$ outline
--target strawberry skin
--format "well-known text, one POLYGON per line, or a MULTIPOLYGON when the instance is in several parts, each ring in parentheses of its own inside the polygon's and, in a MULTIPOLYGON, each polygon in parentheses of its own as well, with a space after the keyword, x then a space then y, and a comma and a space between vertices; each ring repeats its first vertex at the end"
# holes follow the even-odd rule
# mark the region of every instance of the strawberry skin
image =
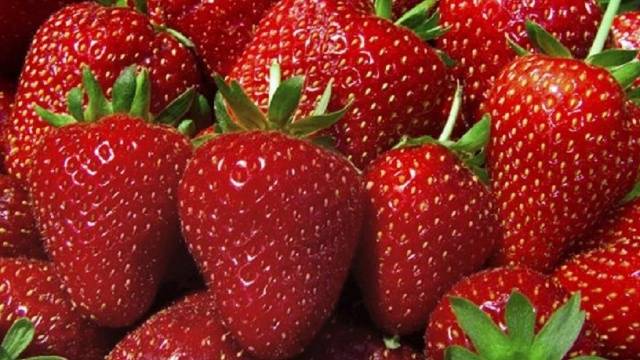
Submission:
POLYGON ((488 166, 504 232, 504 238, 496 260, 496 264, 522 264, 541 271, 549 271, 573 242, 577 239, 632 188, 640 162, 637 140, 629 127, 630 118, 625 107, 625 95, 621 87, 605 69, 594 67, 577 60, 553 58, 539 54, 518 59, 505 69, 497 80, 488 100, 486 109, 492 116, 491 140, 488 149, 488 166))
POLYGON ((577 57, 585 57, 594 38, 602 16, 600 8, 595 0, 543 0, 539 1, 519 0, 440 0, 441 23, 451 29, 436 41, 436 46, 444 51, 458 63, 452 71, 465 86, 465 111, 467 118, 478 119, 486 112, 481 107, 483 102, 487 100, 487 93, 496 78, 504 67, 516 58, 516 54, 509 46, 506 39, 507 35, 522 46, 530 48, 524 24, 526 20, 534 21, 556 36, 577 57))
POLYGON ((28 192, 23 189, 19 182, 6 175, 0 175, 0 257, 23 257, 46 259, 46 258, 32 212, 32 207, 28 192))
POLYGON ((306 142, 277 132, 257 132, 253 131, 219 136, 198 149, 186 169, 179 190, 179 209, 185 238, 215 298, 216 307, 226 326, 246 350, 260 358, 276 359, 298 355, 319 330, 332 311, 346 277, 357 242, 363 215, 363 202, 361 178, 353 167, 342 157, 306 142))
POLYGON ((21 180, 26 180, 30 167, 33 148, 52 129, 33 110, 34 103, 54 112, 66 111, 66 94, 81 83, 81 65, 89 66, 109 96, 113 82, 125 67, 136 64, 147 67, 151 74, 153 100, 151 107, 153 112, 159 111, 178 95, 188 88, 199 84, 199 75, 195 60, 189 50, 168 34, 155 32, 148 18, 142 14, 127 8, 105 7, 93 2, 85 2, 68 6, 53 15, 37 32, 26 60, 17 91, 15 106, 7 137, 11 151, 8 155, 7 166, 9 173, 21 180))
POLYGON ((491 194, 449 149, 437 144, 428 144, 423 146, 393 150, 380 157, 370 165, 365 175, 368 198, 364 234, 359 250, 356 271, 366 304, 375 323, 386 332, 392 334, 409 334, 424 328, 426 319, 445 291, 462 277, 480 268, 492 253, 499 236, 499 225, 493 211, 491 194))
POLYGON ((148 125, 144 121, 124 115, 112 115, 96 123, 73 125, 61 128, 43 140, 35 154, 31 185, 36 217, 44 238, 46 249, 71 298, 81 311, 102 326, 119 327, 130 325, 141 317, 151 305, 169 259, 173 254, 179 238, 176 198, 178 182, 192 149, 184 137, 168 127, 148 125))
POLYGON ((194 359, 251 359, 235 342, 212 309, 213 299, 208 293, 198 293, 188 296, 175 304, 157 313, 123 339, 118 344, 107 357, 108 360, 165 359, 185 360, 194 359))
POLYGON ((5 133, 13 105, 15 89, 14 88, 14 84, 8 81, 0 79, 0 172, 4 173, 4 165, 6 149, 5 133))
POLYGON ((611 30, 611 39, 614 47, 631 50, 635 50, 640 49, 640 11, 629 11, 615 17, 611 30))
MULTIPOLYGON (((426 348, 426 356, 430 359, 443 359, 444 350, 451 345, 459 345, 473 350, 473 345, 458 325, 449 300, 451 296, 463 297, 480 306, 483 311, 489 315, 500 328, 505 329, 505 307, 513 290, 517 290, 526 296, 533 304, 537 318, 537 331, 547 320, 550 315, 565 301, 568 296, 563 290, 552 282, 547 276, 525 268, 496 268, 471 275, 453 286, 442 299, 431 315, 425 336, 426 348)), ((572 349, 571 354, 579 355, 595 354, 598 348, 597 342, 589 324, 585 328, 572 349)))
POLYGON ((32 319, 37 331, 37 335, 24 356, 33 356, 47 354, 64 356, 70 359, 85 360, 95 360, 103 358, 110 348, 110 340, 107 334, 83 318, 73 308, 52 268, 48 263, 38 260, 16 259, 4 259, 0 260, 0 333, 5 334, 15 319, 26 317, 32 319))
POLYGON ((238 80, 252 99, 265 109, 268 99, 268 82, 265 76, 255 74, 267 74, 273 60, 280 63, 284 76, 305 75, 307 84, 300 111, 308 115, 330 80, 334 81, 331 110, 342 108, 353 98, 354 102, 346 116, 329 131, 336 139, 336 148, 348 156, 358 168, 363 168, 378 155, 395 145, 402 135, 414 136, 439 133, 444 123, 441 110, 448 95, 453 92, 444 63, 438 57, 437 53, 412 32, 373 15, 372 2, 365 0, 285 0, 276 4, 261 23, 252 42, 230 73, 230 78, 238 80))

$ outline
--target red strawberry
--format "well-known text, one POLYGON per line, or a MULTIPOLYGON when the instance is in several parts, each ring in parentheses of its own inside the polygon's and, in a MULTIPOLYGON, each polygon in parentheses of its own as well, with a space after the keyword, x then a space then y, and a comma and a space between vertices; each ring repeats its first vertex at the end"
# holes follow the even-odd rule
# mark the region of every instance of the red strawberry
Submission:
POLYGON ((108 336, 94 325, 83 319, 73 308, 50 265, 42 261, 21 259, 0 259, 0 334, 5 334, 15 320, 26 317, 32 320, 37 333, 34 341, 23 355, 42 355, 46 354, 64 356, 70 359, 79 360, 94 360, 103 358, 110 348, 108 336))
MULTIPOLYGON (((83 112, 79 109, 83 93, 75 91, 71 95, 70 107, 77 116, 57 115, 38 110, 49 122, 65 125, 46 137, 34 153, 31 189, 37 218, 47 250, 71 298, 81 311, 102 326, 116 327, 129 326, 142 317, 152 302, 169 260, 177 247, 179 236, 176 197, 178 181, 192 151, 185 137, 169 127, 148 123, 153 119, 149 113, 149 82, 147 70, 142 70, 136 79, 133 67, 126 69, 117 81, 112 104, 105 99, 99 86, 89 70, 83 70, 84 88, 89 95, 89 107, 83 112)), ((154 120, 166 124, 168 120, 163 114, 172 113, 179 117, 187 111, 186 95, 173 103, 181 106, 178 112, 164 111, 154 120)))
POLYGON ((2 80, 0 78, 0 171, 4 174, 5 146, 6 146, 5 139, 5 133, 13 104, 14 98, 14 84, 8 81, 2 80))
POLYGON ((231 336, 223 326, 212 308, 213 300, 208 293, 197 293, 187 297, 175 304, 155 314, 142 325, 120 341, 107 357, 108 360, 163 359, 187 360, 192 359, 251 359, 235 342, 231 336))
POLYGON ((386 332, 392 334, 410 334, 424 328, 425 320, 446 290, 462 277, 480 269, 491 255, 500 235, 498 222, 493 211, 492 198, 487 187, 474 176, 458 153, 478 153, 488 139, 489 121, 487 118, 457 143, 450 142, 446 134, 439 141, 429 137, 424 138, 384 154, 370 165, 365 175, 368 197, 364 235, 360 246, 356 271, 365 303, 375 323, 386 332))
POLYGON ((6 175, 0 175, 0 257, 18 257, 23 256, 31 258, 46 258, 32 212, 32 207, 29 195, 21 186, 17 181, 6 175))
POLYGON ((199 57, 204 63, 209 74, 217 73, 226 75, 238 59, 253 36, 256 26, 266 12, 277 1, 273 0, 225 0, 219 1, 197 0, 150 0, 149 5, 151 16, 155 22, 165 24, 187 36, 194 44, 199 57))
MULTIPOLYGON (((510 313, 521 320, 519 324, 527 324, 528 332, 532 337, 534 329, 539 330, 548 322, 551 315, 568 296, 547 277, 534 271, 523 268, 497 268, 475 274, 459 282, 444 296, 437 307, 431 315, 425 336, 427 357, 431 359, 443 359, 445 349, 455 345, 471 350, 479 350, 475 336, 471 337, 463 332, 451 305, 458 302, 455 297, 466 298, 472 303, 479 304, 481 310, 488 315, 491 320, 497 324, 497 328, 484 329, 484 335, 488 339, 493 338, 495 347, 503 351, 512 350, 521 345, 530 345, 533 339, 528 337, 521 344, 517 341, 523 333, 512 328, 512 323, 505 319, 506 313, 510 312, 510 300, 513 296, 513 292, 517 291, 521 300, 523 296, 534 308, 524 305, 516 308, 510 313), (489 337, 495 331, 502 332, 510 327, 509 336, 506 340, 503 336, 489 337)), ((588 323, 572 349, 571 354, 595 354, 598 346, 591 328, 588 323)), ((556 328, 546 340, 557 345, 564 341, 572 339, 564 333, 558 333, 556 328)), ((530 349, 525 349, 526 353, 519 355, 525 358, 530 349)), ((559 359, 562 357, 539 357, 549 359, 559 359)), ((580 330, 583 325, 579 325, 576 330, 580 330)), ((547 346, 549 351, 555 346, 547 346)), ((570 322, 567 317, 564 322, 570 322)))
MULTIPOLYGON (((278 87, 280 76, 272 76, 273 88, 278 88, 272 98, 270 112, 264 115, 248 99, 236 82, 229 86, 218 78, 216 83, 233 114, 227 114, 219 96, 216 109, 222 130, 245 129, 215 137, 197 150, 188 165, 180 185, 179 200, 180 215, 186 240, 215 298, 216 307, 226 326, 244 348, 257 357, 267 359, 287 358, 299 354, 319 330, 332 311, 346 277, 356 245, 363 215, 361 179, 354 167, 339 155, 291 135, 307 136, 336 121, 344 112, 323 115, 331 92, 326 90, 315 117, 300 119, 292 117, 302 94, 302 78, 296 77, 287 80, 278 87)), ((279 73, 274 66, 273 74, 279 73)))
POLYGON ((94 71, 102 86, 110 95, 112 83, 125 67, 135 64, 150 68, 153 92, 155 96, 151 106, 154 112, 159 111, 178 95, 200 82, 195 60, 189 50, 166 32, 157 32, 146 16, 132 9, 117 7, 105 7, 93 2, 84 2, 64 8, 51 17, 38 31, 28 55, 17 92, 15 107, 8 133, 8 139, 11 151, 8 155, 7 168, 10 173, 21 180, 25 179, 31 164, 31 152, 36 145, 52 128, 39 118, 33 108, 34 103, 57 112, 66 111, 66 94, 81 83, 80 66, 87 65, 94 71))
POLYGON ((467 98, 464 105, 467 118, 475 118, 485 112, 480 108, 482 103, 488 99, 488 91, 503 68, 515 58, 516 54, 508 45, 507 36, 523 46, 530 47, 524 22, 528 19, 539 24, 561 39, 577 57, 585 57, 593 39, 602 15, 596 0, 541 0, 537 1, 521 0, 441 0, 439 4, 442 25, 451 29, 435 42, 437 47, 443 50, 457 62, 453 71, 460 81, 464 82, 467 98))
POLYGON ((23 63, 26 52, 34 34, 39 26, 53 13, 64 6, 73 2, 77 2, 77 0, 24 0, 20 1, 12 0, 0 0, 0 30, 0 47, 2 50, 2 55, 0 55, 0 71, 6 75, 12 75, 20 71, 23 63))
POLYGON ((640 302, 640 235, 636 224, 640 219, 637 215, 638 202, 631 207, 627 207, 615 223, 611 223, 609 230, 602 234, 598 242, 604 244, 602 247, 576 256, 557 269, 554 277, 568 292, 582 292, 589 319, 594 325, 606 350, 603 354, 610 359, 640 359, 640 302), (628 217, 633 213, 634 217, 628 217))
POLYGON ((634 50, 640 49, 640 11, 629 11, 615 17, 611 30, 611 40, 614 47, 623 49, 634 50))
POLYGON ((230 79, 236 79, 246 88, 249 95, 263 108, 267 106, 269 91, 265 75, 273 61, 279 61, 286 75, 304 75, 309 86, 305 90, 299 114, 309 114, 323 90, 323 85, 333 81, 336 86, 330 109, 342 108, 353 98, 354 104, 342 121, 329 131, 337 140, 336 147, 350 158, 356 166, 363 167, 380 154, 390 148, 404 135, 434 134, 441 129, 445 119, 441 117, 441 110, 448 95, 453 92, 453 83, 447 80, 447 71, 438 54, 413 32, 374 15, 372 0, 285 0, 277 3, 260 24, 253 40, 229 75, 230 79))

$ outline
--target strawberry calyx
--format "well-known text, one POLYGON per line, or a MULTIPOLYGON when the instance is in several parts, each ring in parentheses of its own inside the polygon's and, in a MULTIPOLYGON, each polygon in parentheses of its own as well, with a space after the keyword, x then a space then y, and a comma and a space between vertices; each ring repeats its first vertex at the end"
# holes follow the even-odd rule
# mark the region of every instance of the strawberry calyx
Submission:
MULTIPOLYGON (((535 334, 536 316, 534 308, 529 299, 518 291, 513 291, 506 305, 505 316, 506 331, 501 330, 484 311, 475 304, 464 298, 454 297, 448 298, 459 325, 471 341, 477 353, 460 346, 451 346, 445 350, 445 360, 512 360, 521 359, 532 360, 536 359, 555 360, 561 360, 567 355, 578 338, 584 325, 586 317, 586 312, 580 309, 581 298, 579 293, 574 294, 566 303, 552 314, 539 332, 535 334)), ((573 360, 594 360, 603 358, 595 356, 577 356, 573 360)))
POLYGON ((55 127, 62 127, 79 123, 94 123, 105 117, 117 114, 123 114, 142 119, 146 122, 173 126, 186 135, 192 135, 195 131, 195 125, 193 120, 183 120, 184 116, 194 107, 196 113, 206 112, 201 96, 197 94, 194 87, 190 88, 180 95, 169 104, 157 115, 152 114, 150 110, 151 94, 151 87, 148 69, 142 68, 136 75, 136 66, 132 65, 124 69, 114 83, 112 91, 112 102, 107 99, 103 90, 92 71, 87 67, 82 67, 82 85, 71 90, 68 94, 67 99, 68 113, 54 113, 35 104, 34 108, 38 115, 46 122, 55 127), (85 97, 87 100, 86 107, 84 103, 85 97))
POLYGON ((66 360, 65 358, 57 356, 40 356, 29 358, 20 358, 20 356, 28 347, 34 338, 35 334, 35 328, 32 322, 27 318, 20 318, 14 322, 7 332, 0 345, 0 360, 15 360, 19 359, 28 360, 66 360))
POLYGON ((383 338, 383 342, 385 346, 385 348, 391 350, 395 350, 399 349, 402 345, 400 341, 400 336, 396 335, 395 335, 391 337, 385 337, 383 338))
MULTIPOLYGON (((430 11, 437 4, 437 0, 423 0, 398 18, 394 23, 398 26, 405 27, 411 30, 416 34, 424 41, 428 41, 433 40, 445 34, 451 27, 445 27, 440 24, 440 10, 430 11)), ((389 20, 392 20, 393 15, 392 10, 392 0, 374 0, 374 8, 376 16, 389 20)))
MULTIPOLYGON (((129 7, 130 0, 95 0, 100 4, 107 7, 125 7, 123 8, 129 7)), ((132 0, 134 6, 136 10, 146 15, 148 11, 147 2, 146 0, 132 0)))

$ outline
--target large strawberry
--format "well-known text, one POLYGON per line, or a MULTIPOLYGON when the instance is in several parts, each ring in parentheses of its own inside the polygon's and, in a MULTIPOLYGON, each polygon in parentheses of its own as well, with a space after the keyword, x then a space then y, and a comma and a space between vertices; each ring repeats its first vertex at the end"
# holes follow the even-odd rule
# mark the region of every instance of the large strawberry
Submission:
POLYGON ((129 326, 143 316, 153 300, 169 260, 176 248, 179 232, 176 195, 179 179, 192 150, 185 137, 163 123, 174 123, 188 108, 193 97, 193 90, 187 91, 155 118, 149 112, 149 75, 145 68, 135 77, 134 67, 128 67, 114 84, 113 101, 108 102, 92 73, 87 68, 83 70, 83 86, 88 98, 88 108, 82 109, 83 92, 78 88, 69 94, 71 115, 56 115, 38 107, 38 111, 47 121, 60 127, 44 139, 34 153, 31 189, 37 220, 44 238, 46 249, 72 300, 82 312, 101 325, 112 327, 129 326))
POLYGON ((110 348, 110 340, 107 334, 83 318, 72 306, 55 273, 49 264, 39 260, 13 259, 0 259, 0 334, 6 334, 15 321, 25 317, 31 319, 38 333, 33 342, 22 355, 42 355, 46 354, 63 356, 76 360, 97 360, 103 358, 110 348))
POLYGON ((339 155, 298 137, 305 137, 333 124, 345 111, 324 115, 331 94, 327 90, 319 103, 314 116, 302 119, 293 119, 302 91, 302 77, 293 77, 280 84, 278 66, 273 66, 271 78, 273 93, 268 114, 264 114, 250 101, 237 83, 228 85, 218 78, 216 82, 231 111, 227 113, 219 96, 216 109, 222 130, 233 132, 218 136, 201 146, 190 161, 180 185, 179 200, 180 215, 186 240, 215 297, 215 305, 226 326, 244 348, 259 358, 272 359, 286 358, 300 353, 320 329, 333 310, 348 272, 359 234, 363 213, 363 199, 361 178, 354 167, 339 155))
MULTIPOLYGON (((277 3, 267 14, 256 31, 255 37, 230 73, 229 78, 238 80, 261 108, 267 108, 269 89, 266 74, 272 62, 279 61, 286 75, 304 75, 309 85, 305 90, 299 113, 305 115, 312 111, 314 102, 321 96, 324 84, 334 81, 335 89, 330 108, 337 109, 345 106, 354 97, 355 102, 342 121, 332 127, 330 132, 337 140, 336 147, 350 158, 358 167, 363 167, 385 150, 389 149, 404 135, 434 134, 441 129, 445 119, 441 110, 447 97, 453 93, 453 83, 448 80, 445 65, 439 58, 437 52, 423 41, 438 33, 440 29, 424 30, 429 21, 424 12, 405 21, 404 25, 412 25, 425 31, 419 31, 422 38, 410 30, 375 15, 372 0, 285 0, 277 3)), ((387 17, 391 11, 381 3, 379 8, 387 10, 387 17)))
POLYGON ((250 359, 246 352, 241 349, 223 326, 219 318, 213 309, 213 300, 209 293, 196 293, 157 313, 119 342, 107 357, 108 360, 165 359, 185 360, 194 359, 250 359))
POLYGON ((6 146, 5 137, 5 133, 8 122, 9 124, 9 119, 14 100, 14 94, 15 90, 14 85, 12 82, 6 80, 0 79, 0 171, 4 173, 4 166, 6 146))
MULTIPOLYGON (((575 296, 564 309, 553 313, 568 296, 545 275, 523 268, 497 268, 475 274, 459 282, 444 296, 437 307, 431 315, 425 336, 426 346, 426 354, 429 359, 444 359, 445 350, 458 354, 474 350, 479 352, 483 359, 546 359, 561 360, 567 351, 574 355, 594 355, 599 348, 590 324, 584 326, 585 314, 579 310, 579 299, 575 296), (473 304, 480 305, 479 311, 473 304), (534 338, 534 331, 539 335, 534 338)), ((453 359, 475 359, 476 357, 453 357, 453 359)))
POLYGON ((154 96, 152 111, 159 111, 178 95, 200 82, 195 60, 189 50, 168 33, 157 31, 145 15, 134 10, 122 7, 106 7, 93 2, 84 2, 66 7, 55 14, 38 30, 28 54, 17 92, 15 106, 7 138, 10 148, 7 161, 7 168, 10 173, 21 180, 25 180, 30 168, 33 147, 53 128, 40 119, 34 110, 34 104, 57 112, 66 111, 66 94, 81 83, 81 66, 88 66, 94 71, 101 84, 109 94, 114 81, 125 67, 135 64, 149 68, 154 96))
POLYGON ((33 215, 31 201, 26 190, 24 190, 19 182, 7 175, 0 175, 0 257, 18 257, 22 256, 32 258, 46 258, 35 222, 33 215))
POLYGON ((448 139, 460 105, 462 95, 459 91, 450 120, 439 140, 429 137, 408 141, 398 148, 384 154, 368 167, 365 177, 368 199, 364 234, 359 250, 356 271, 364 300, 375 323, 386 332, 392 334, 409 334, 424 328, 426 319, 445 291, 463 276, 479 269, 491 255, 500 236, 499 227, 492 205, 493 200, 488 189, 467 167, 465 161, 480 152, 488 140, 490 124, 488 118, 481 122, 456 143, 448 139))
POLYGON ((439 5, 442 25, 449 29, 443 36, 436 41, 436 46, 444 51, 457 62, 452 72, 465 84, 465 112, 468 118, 477 117, 482 102, 488 98, 488 91, 504 67, 516 57, 516 53, 509 47, 507 37, 526 47, 533 48, 527 40, 526 21, 530 20, 538 23, 562 40, 577 57, 585 56, 594 37, 601 17, 601 12, 596 0, 542 0, 538 1, 520 0, 440 0, 439 5))
POLYGON ((630 85, 639 70, 637 62, 624 63, 633 59, 636 54, 616 51, 600 53, 614 12, 611 7, 603 23, 590 57, 586 62, 570 58, 570 52, 535 24, 528 23, 528 28, 540 47, 551 51, 556 56, 540 55, 523 56, 508 66, 497 79, 489 95, 486 108, 493 118, 490 143, 488 149, 488 165, 505 237, 495 262, 499 264, 522 264, 544 271, 551 270, 571 244, 585 233, 611 207, 621 200, 632 187, 640 165, 640 156, 633 114, 627 107, 627 98, 624 88, 630 85), (600 65, 615 66, 612 73, 600 65))

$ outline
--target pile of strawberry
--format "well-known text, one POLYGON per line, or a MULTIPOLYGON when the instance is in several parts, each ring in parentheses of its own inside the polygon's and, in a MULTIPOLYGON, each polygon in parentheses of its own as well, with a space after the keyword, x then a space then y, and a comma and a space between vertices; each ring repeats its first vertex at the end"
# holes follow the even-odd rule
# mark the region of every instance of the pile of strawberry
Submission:
POLYGON ((0 262, 0 360, 35 359, 267 359, 379 360, 384 359, 483 360, 640 359, 640 0, 153 0, 0 0, 0 262))

